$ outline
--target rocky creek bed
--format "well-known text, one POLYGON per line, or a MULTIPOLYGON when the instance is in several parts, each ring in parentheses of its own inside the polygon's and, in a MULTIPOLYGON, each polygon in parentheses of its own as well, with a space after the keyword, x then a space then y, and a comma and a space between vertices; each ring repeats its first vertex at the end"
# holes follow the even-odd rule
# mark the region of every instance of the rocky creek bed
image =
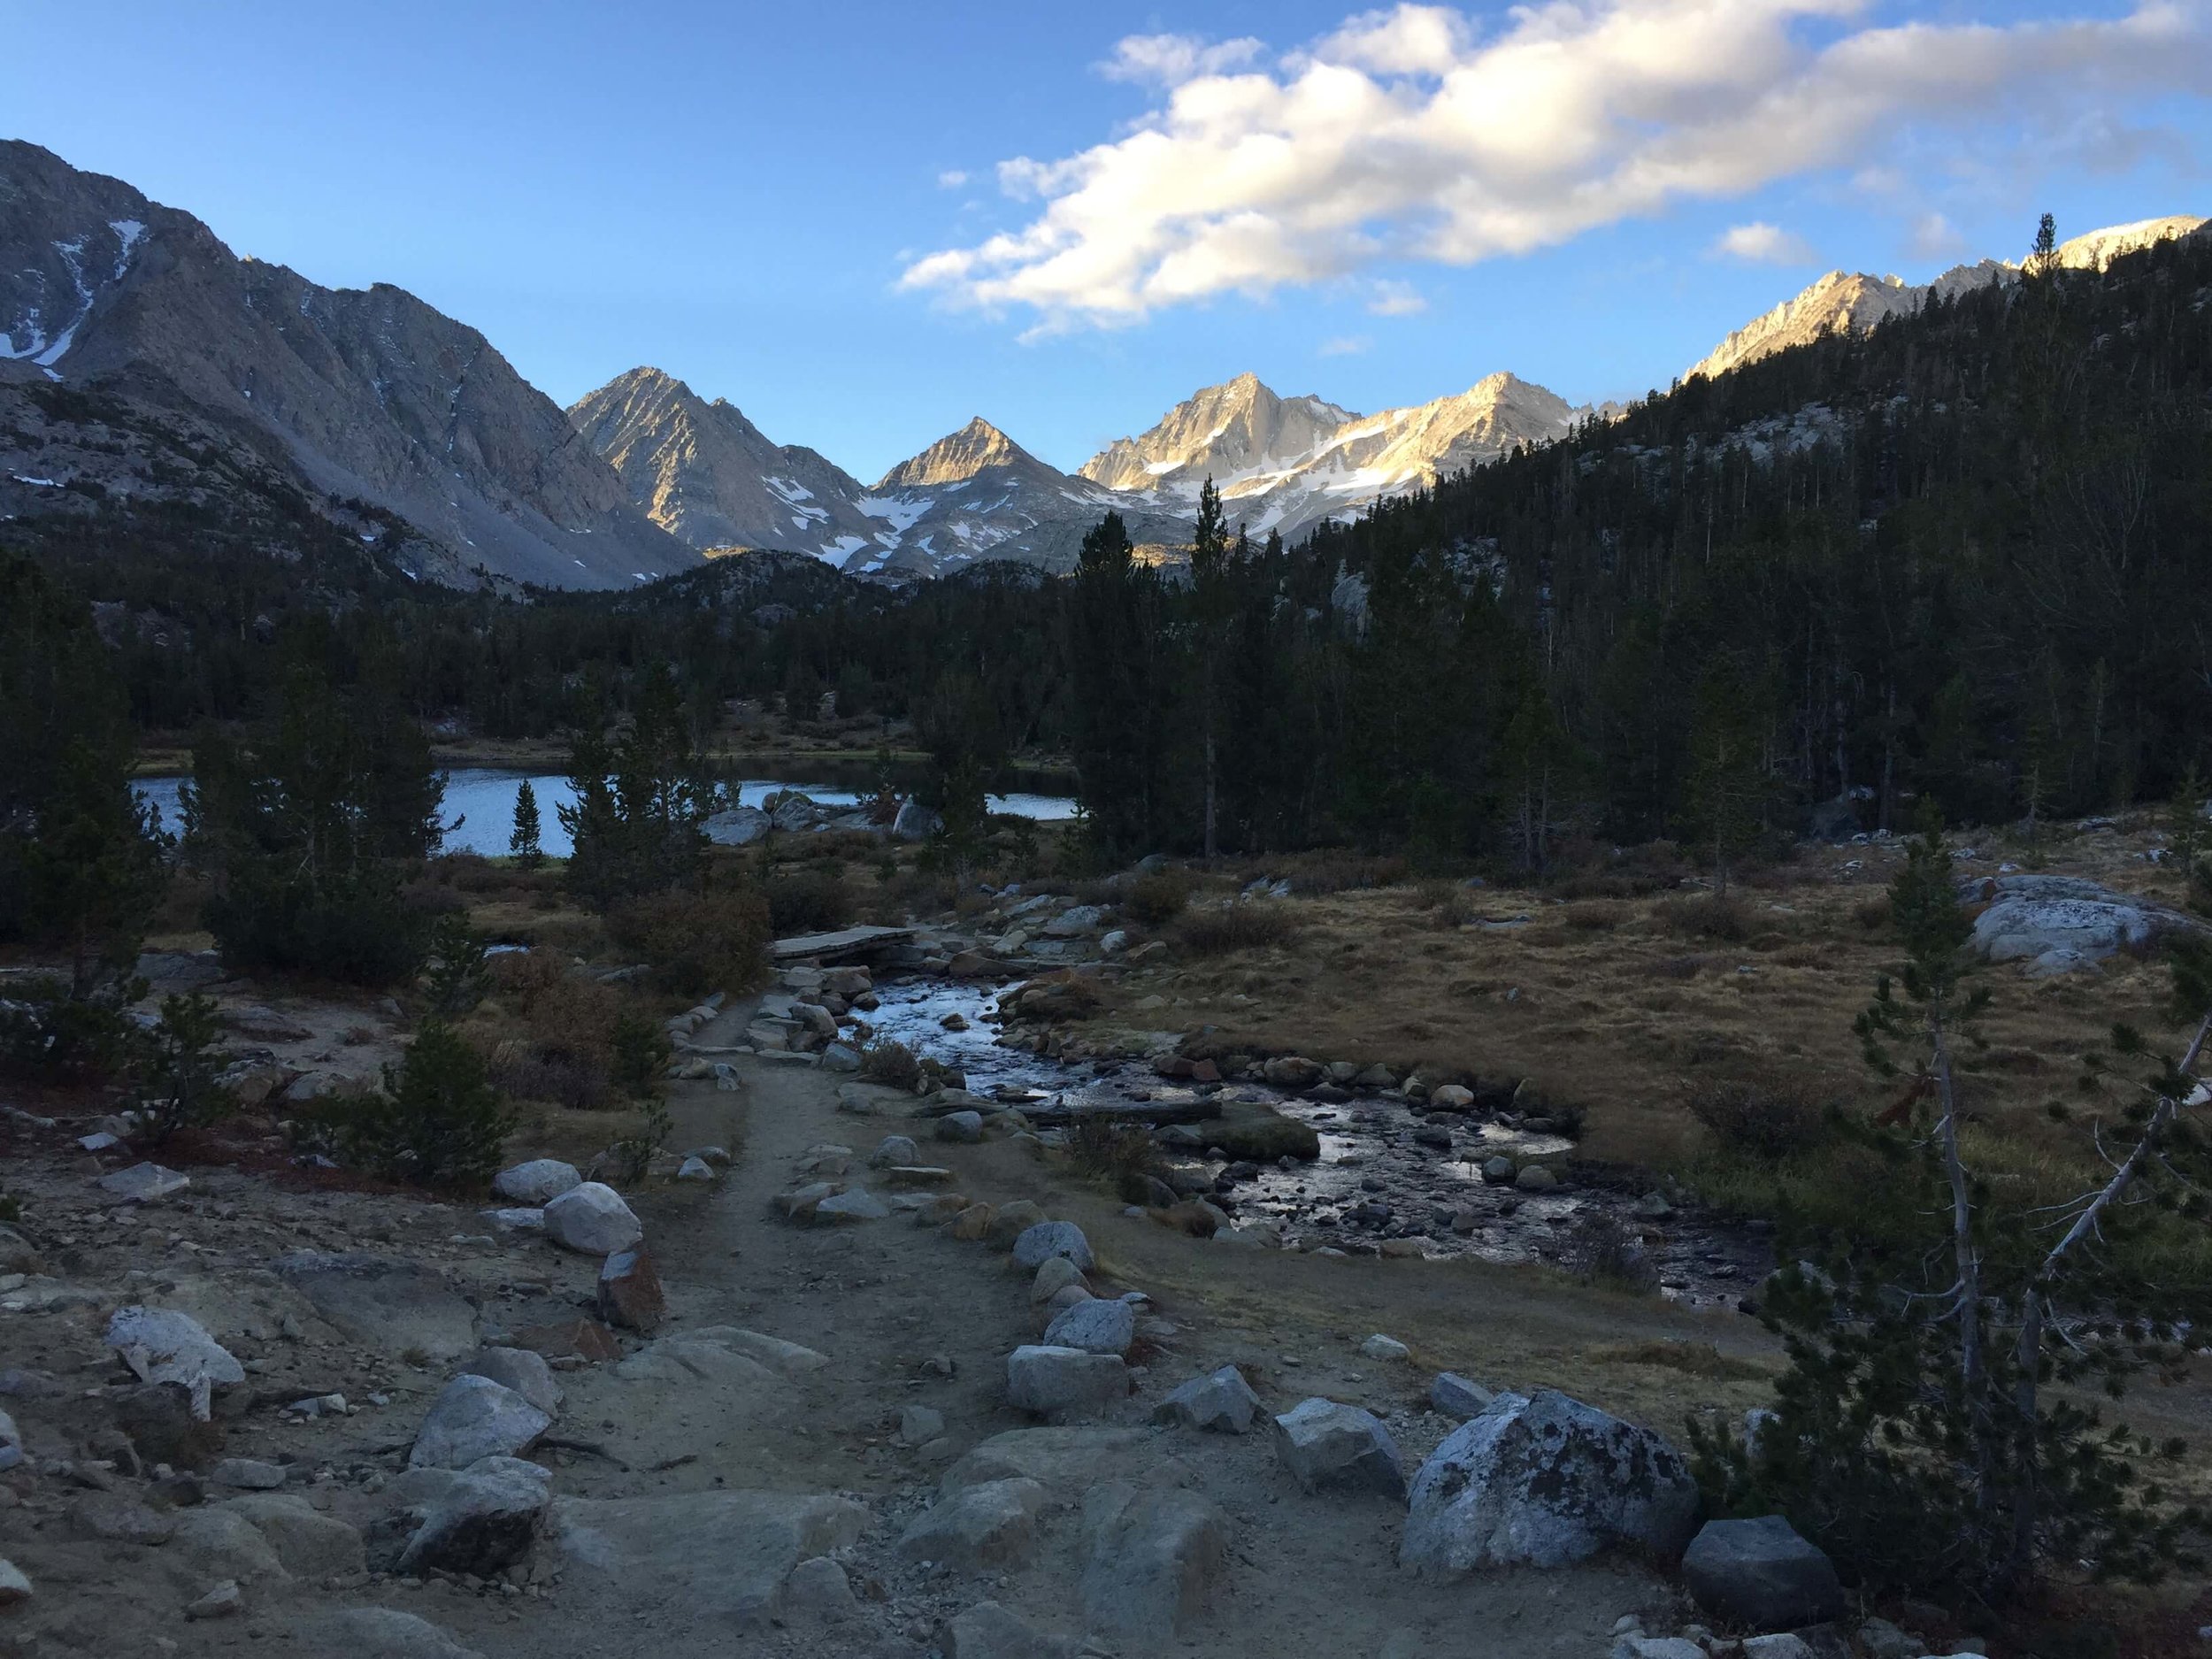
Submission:
POLYGON ((1572 1263, 1596 1222, 1638 1243, 1663 1297, 1688 1308, 1735 1307, 1775 1265, 1770 1230, 1728 1222, 1624 1171, 1577 1164, 1570 1138, 1477 1111, 1441 1113, 1394 1094, 1360 1090, 1341 1100, 1319 1100, 1260 1083, 1193 1084, 1162 1079, 1138 1063, 1111 1060, 1068 1064, 1001 1042, 999 998, 1015 986, 912 975, 879 980, 872 1032, 964 1073, 970 1092, 1028 1106, 1043 1121, 1064 1113, 1158 1106, 1162 1123, 1155 1129, 1178 1192, 1207 1196, 1240 1225, 1278 1223, 1286 1247, 1378 1255, 1389 1240, 1414 1240, 1428 1256, 1472 1256, 1497 1263, 1572 1263), (1205 1100, 1265 1107, 1314 1131, 1319 1157, 1262 1162, 1218 1155, 1206 1122, 1171 1123, 1205 1100), (1552 1171, 1561 1184, 1539 1192, 1485 1178, 1486 1163, 1499 1156, 1552 1171))

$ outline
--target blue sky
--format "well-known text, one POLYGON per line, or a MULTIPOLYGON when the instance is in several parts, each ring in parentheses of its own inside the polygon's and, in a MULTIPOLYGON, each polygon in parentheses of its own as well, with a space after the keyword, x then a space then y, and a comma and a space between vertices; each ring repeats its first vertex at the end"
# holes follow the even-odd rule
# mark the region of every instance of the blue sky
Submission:
POLYGON ((1181 4, 1141 12, 1036 4, 139 4, 10 0, 11 86, 0 127, 202 217, 234 248, 341 287, 390 280, 481 328, 529 380, 565 403, 634 364, 654 363, 867 479, 979 412, 1048 461, 1070 468, 1200 386, 1251 369, 1273 386, 1368 411, 1452 393, 1502 367, 1579 401, 1632 396, 1666 382, 1726 332, 1835 265, 1923 278, 1963 257, 2019 255, 2046 208, 2067 234, 2168 212, 2212 212, 2212 21, 2205 1, 1582 0, 1580 6, 1361 9, 1300 0, 1181 4))

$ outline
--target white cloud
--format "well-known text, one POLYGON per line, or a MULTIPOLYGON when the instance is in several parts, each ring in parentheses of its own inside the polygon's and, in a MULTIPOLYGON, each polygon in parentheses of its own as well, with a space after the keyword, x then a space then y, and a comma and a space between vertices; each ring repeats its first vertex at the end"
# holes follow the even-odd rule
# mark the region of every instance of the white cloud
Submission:
POLYGON ((1402 281, 1384 280, 1375 282, 1373 295, 1365 307, 1371 314, 1385 317, 1402 317, 1420 314, 1427 310, 1428 301, 1409 284, 1402 281))
POLYGON ((956 169, 948 169, 938 173, 937 182, 940 188, 947 189, 956 189, 968 183, 971 176, 966 171, 956 169))
POLYGON ((1908 242, 1909 250, 1916 257, 1928 259, 1955 257, 1967 250, 1967 240, 1943 213, 1930 211, 1915 219, 1908 242))
POLYGON ((1323 341, 1317 349, 1317 355, 1325 357, 1357 355, 1366 352, 1372 345, 1371 338, 1363 334, 1332 338, 1323 341))
POLYGON ((1715 256, 1754 263, 1789 265, 1815 263, 1816 256, 1803 237, 1765 221, 1754 221, 1729 228, 1714 242, 1711 251, 1715 256))
POLYGON ((1000 165, 1002 188, 1040 205, 1019 227, 912 261, 901 283, 992 311, 1017 306, 1035 313, 1034 332, 1134 323, 1162 306, 1351 276, 1383 258, 1463 265, 1542 248, 1690 199, 1731 199, 1781 179, 1822 171, 1867 174, 1897 148, 1935 133, 1962 152, 1983 132, 1991 144, 2109 131, 2096 114, 2212 84, 2212 0, 2142 0, 2126 15, 2013 22, 1989 0, 1995 23, 1861 25, 1869 0, 1529 0, 1484 28, 1454 9, 1405 5, 1351 19, 1336 32, 1264 69, 1257 43, 1153 35, 1124 41, 1108 73, 1162 86, 1165 103, 1114 139, 1059 159, 1016 158, 1000 165))
POLYGON ((1098 66, 1101 73, 1112 80, 1174 86, 1202 75, 1214 75, 1253 63, 1264 54, 1263 42, 1248 36, 1210 44, 1196 35, 1163 35, 1126 36, 1118 43, 1114 58, 1098 66))

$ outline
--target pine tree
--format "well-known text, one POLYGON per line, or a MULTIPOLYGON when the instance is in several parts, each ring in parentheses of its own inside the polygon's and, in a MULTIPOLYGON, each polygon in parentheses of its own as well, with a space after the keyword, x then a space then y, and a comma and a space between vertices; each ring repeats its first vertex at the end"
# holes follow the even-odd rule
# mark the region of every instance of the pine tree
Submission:
POLYGON ((534 871, 542 861, 540 812, 532 780, 526 777, 520 780, 516 799, 510 842, 511 853, 522 868, 534 871))
POLYGON ((163 840, 151 812, 131 790, 134 747, 120 683, 85 603, 22 561, 0 557, 0 940, 19 938, 66 957, 68 996, 81 1002, 134 964, 147 918, 167 881, 163 840))
POLYGON ((1761 749, 1761 733, 1756 692, 1738 664, 1724 657, 1710 664, 1698 683, 1694 719, 1689 740, 1688 820, 1697 838, 1709 855, 1719 890, 1726 891, 1733 862, 1754 845, 1761 831, 1767 789, 1761 749))
MULTIPOLYGON (((2194 1074, 2212 1030, 2212 952, 2174 960, 2175 1014, 2195 1027, 2185 1055, 2157 1063, 2097 1141, 2113 1172, 2104 1185, 2057 1206, 2022 1206, 1970 1167, 1957 1045, 1970 1043, 1988 994, 1970 986, 1970 931, 1940 837, 1930 823, 1891 889, 1892 918, 1906 953, 1896 980, 1885 974, 1856 1028, 1868 1059, 1883 1076, 1911 1076, 1895 1108, 1871 1124, 1837 1126, 1887 1163, 1845 1232, 1783 1240, 1786 1269, 1770 1284, 1760 1317, 1783 1335, 1790 1367, 1778 1381, 1774 1415, 1747 1441, 1692 1424, 1700 1473, 1717 1509, 1741 1516, 1782 1512, 1878 1593, 1912 1590, 1982 1601, 2016 1594, 2047 1563, 2102 1576, 2154 1579, 2172 1567, 2201 1565, 2189 1541, 2205 1517, 2149 1475, 2180 1451, 2107 1423, 2085 1400, 2100 1391, 2115 1399, 2143 1365, 2174 1363, 2173 1338, 2212 1307, 2200 1275, 2176 1275, 2143 1248, 2181 1217, 2193 1229, 2212 1156, 2199 1123, 2204 1088, 2194 1074), (1882 1126, 1909 1110, 1905 1127, 1882 1126)), ((2117 1053, 2147 1053, 2140 1037, 2124 1025, 2113 1033, 2117 1053)), ((2102 1094, 2102 1057, 2093 1056, 2085 1091, 2102 1094)))
POLYGON ((1202 856, 1210 864, 1218 854, 1219 777, 1218 750, 1219 660, 1226 648, 1225 634, 1235 603, 1228 572, 1229 545, 1220 497, 1210 474, 1201 488, 1191 557, 1202 753, 1202 856))

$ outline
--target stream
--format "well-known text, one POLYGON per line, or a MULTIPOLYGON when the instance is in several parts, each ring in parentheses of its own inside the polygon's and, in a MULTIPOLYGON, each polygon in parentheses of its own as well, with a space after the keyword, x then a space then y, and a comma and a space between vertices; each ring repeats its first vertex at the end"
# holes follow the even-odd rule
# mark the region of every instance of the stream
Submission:
MULTIPOLYGON (((1427 1118, 1394 1094, 1357 1094, 1344 1103, 1322 1103, 1256 1083, 1218 1085, 1223 1099, 1263 1102, 1316 1129, 1321 1149, 1317 1162, 1254 1166, 1204 1156, 1202 1123, 1194 1126, 1202 1145, 1183 1153, 1165 1148, 1170 1159, 1215 1179, 1233 1168, 1241 1176, 1214 1197, 1240 1222, 1277 1218, 1287 1240, 1373 1255, 1383 1239, 1420 1234, 1431 1256, 1472 1256, 1504 1265, 1559 1261, 1593 1217, 1609 1217, 1641 1240, 1663 1297, 1688 1308, 1735 1308, 1774 1265, 1770 1233, 1676 1206, 1662 1217, 1637 1214, 1645 1188, 1579 1183, 1535 1194, 1484 1182, 1482 1161, 1498 1154, 1564 1168, 1574 1142, 1555 1134, 1526 1132, 1471 1115, 1427 1118), (1415 1141, 1416 1130, 1448 1126, 1454 1143, 1448 1151, 1415 1141)), ((964 1072, 970 1092, 1010 1102, 1127 1107, 1133 1102, 1189 1102, 1209 1090, 1160 1079, 1140 1063, 1110 1061, 1070 1065, 997 1043, 997 996, 1012 987, 903 976, 878 981, 879 1007, 866 1017, 874 1033, 964 1072), (956 1014, 966 1027, 948 1031, 942 1021, 956 1014)))

